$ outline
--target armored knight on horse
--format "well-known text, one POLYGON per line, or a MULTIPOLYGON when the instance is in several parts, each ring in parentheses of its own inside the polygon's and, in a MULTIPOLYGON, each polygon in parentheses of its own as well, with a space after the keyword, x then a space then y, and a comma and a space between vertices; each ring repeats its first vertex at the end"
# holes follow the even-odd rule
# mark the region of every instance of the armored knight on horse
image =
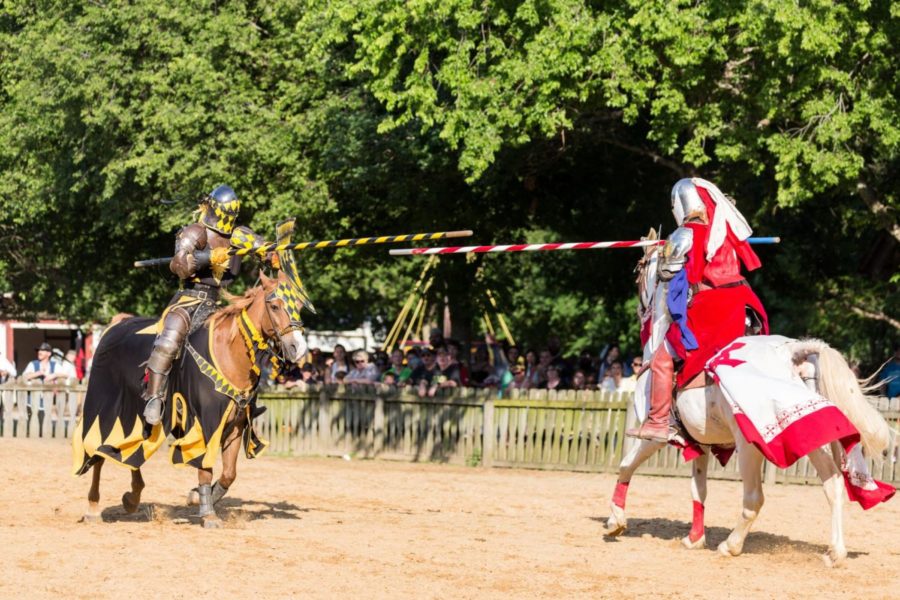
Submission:
POLYGON ((651 373, 651 405, 648 417, 638 429, 628 429, 627 435, 643 439, 666 442, 670 436, 669 418, 673 399, 673 384, 680 389, 690 385, 699 374, 703 378, 703 365, 719 351, 738 337, 749 334, 768 333, 768 320, 762 304, 741 273, 741 263, 751 272, 762 265, 747 241, 752 231, 739 211, 714 184, 699 178, 679 180, 672 189, 672 212, 679 227, 668 237, 658 260, 659 291, 657 301, 664 301, 668 310, 658 311, 666 320, 642 331, 642 346, 654 334, 663 337, 649 361, 651 373))
POLYGON ((228 254, 229 247, 261 246, 265 241, 246 226, 234 227, 240 208, 240 202, 232 187, 220 185, 201 201, 198 221, 181 229, 176 236, 175 254, 168 267, 182 282, 181 289, 174 295, 163 314, 162 329, 154 341, 152 353, 147 361, 147 384, 143 395, 146 405, 143 412, 146 422, 151 425, 159 423, 162 417, 168 376, 174 361, 181 351, 186 337, 200 327, 215 310, 220 291, 235 279, 239 273, 241 257, 228 254))

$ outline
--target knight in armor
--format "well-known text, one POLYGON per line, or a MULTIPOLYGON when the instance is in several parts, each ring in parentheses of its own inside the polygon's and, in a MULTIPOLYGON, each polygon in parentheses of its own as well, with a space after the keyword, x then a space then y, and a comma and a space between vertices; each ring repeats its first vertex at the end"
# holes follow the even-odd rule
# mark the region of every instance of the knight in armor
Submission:
POLYGON ((181 229, 176 236, 175 254, 169 265, 170 269, 181 281, 180 289, 172 298, 163 314, 161 331, 155 340, 151 354, 147 362, 148 379, 144 395, 146 402, 144 416, 147 423, 153 425, 159 423, 162 417, 168 377, 174 361, 181 351, 184 341, 189 334, 200 328, 216 308, 220 290, 232 282, 239 274, 241 257, 228 255, 229 247, 261 246, 263 239, 245 226, 234 228, 241 202, 232 188, 221 184, 200 202, 198 221, 181 229))
POLYGON ((678 227, 667 239, 658 261, 658 294, 663 293, 672 321, 650 360, 651 380, 650 389, 651 405, 648 417, 638 429, 628 429, 627 435, 643 439, 666 442, 670 436, 670 416, 674 390, 686 387, 703 371, 706 362, 735 339, 744 335, 768 333, 767 316, 761 302, 741 273, 741 264, 750 272, 762 266, 759 259, 746 240, 752 234, 749 225, 734 205, 714 184, 699 178, 679 180, 671 191, 672 210, 678 227))

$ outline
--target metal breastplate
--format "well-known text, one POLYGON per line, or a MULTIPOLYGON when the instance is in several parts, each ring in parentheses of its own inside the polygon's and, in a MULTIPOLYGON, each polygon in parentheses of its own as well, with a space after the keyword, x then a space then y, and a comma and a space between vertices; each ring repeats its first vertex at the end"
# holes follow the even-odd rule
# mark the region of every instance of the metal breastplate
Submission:
MULTIPOLYGON (((241 258, 238 256, 233 256, 224 270, 209 265, 200 269, 192 276, 187 280, 190 282, 220 288, 225 288, 236 278, 240 270, 241 258)), ((207 231, 209 249, 222 248, 227 248, 230 244, 230 239, 212 230, 207 231)))

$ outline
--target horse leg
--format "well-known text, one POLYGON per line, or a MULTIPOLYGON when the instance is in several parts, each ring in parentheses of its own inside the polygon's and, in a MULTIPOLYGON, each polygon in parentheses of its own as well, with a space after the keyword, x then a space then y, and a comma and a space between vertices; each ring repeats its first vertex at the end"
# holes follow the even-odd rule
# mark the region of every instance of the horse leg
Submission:
POLYGON ((139 509, 141 493, 145 486, 140 469, 131 470, 131 491, 123 493, 122 500, 123 506, 126 512, 130 514, 135 512, 139 509))
POLYGON ((718 549, 720 553, 726 556, 736 556, 741 554, 746 537, 764 502, 762 483, 762 469, 763 457, 757 448, 740 436, 736 438, 739 466, 744 488, 743 507, 741 518, 733 531, 729 534, 728 538, 719 545, 718 549))
POLYGON ((694 464, 692 470, 691 492, 693 503, 693 516, 692 527, 688 535, 682 539, 683 546, 689 549, 696 549, 706 547, 704 517, 705 501, 707 494, 707 482, 709 454, 705 452, 693 460, 694 464))
POLYGON ((100 474, 104 463, 104 459, 100 459, 92 466, 92 480, 88 495, 88 500, 89 506, 87 511, 83 516, 81 522, 101 522, 102 520, 99 504, 100 495, 99 491, 100 479, 100 474))
POLYGON ((605 527, 607 536, 615 537, 623 533, 627 527, 627 520, 625 512, 625 505, 628 488, 631 478, 638 467, 649 458, 652 454, 667 445, 663 442, 648 440, 641 440, 639 444, 634 444, 620 464, 618 478, 615 490, 610 506, 610 515, 605 527))
POLYGON ((222 458, 222 473, 220 477, 213 486, 211 492, 211 501, 214 507, 227 492, 230 487, 236 478, 236 466, 241 447, 241 439, 245 425, 242 420, 241 425, 236 425, 229 434, 227 438, 223 443, 222 458))
POLYGON ((823 449, 819 448, 811 452, 808 456, 823 484, 824 491, 832 512, 832 523, 831 542, 828 550, 823 558, 827 566, 832 567, 839 565, 848 555, 844 544, 842 528, 842 510, 844 481, 840 471, 835 465, 833 460, 823 449))
POLYGON ((204 528, 218 528, 222 526, 222 523, 215 511, 211 501, 211 486, 213 475, 212 468, 200 468, 198 471, 198 485, 199 503, 198 516, 204 528))

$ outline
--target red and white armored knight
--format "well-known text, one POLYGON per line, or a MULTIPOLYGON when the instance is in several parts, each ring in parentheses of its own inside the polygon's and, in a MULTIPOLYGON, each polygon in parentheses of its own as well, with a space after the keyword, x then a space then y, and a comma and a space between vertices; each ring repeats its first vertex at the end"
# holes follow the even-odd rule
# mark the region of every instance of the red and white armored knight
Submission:
POLYGON ((746 240, 752 232, 745 219, 730 200, 711 182, 698 178, 678 180, 671 191, 672 212, 679 226, 667 239, 658 259, 658 286, 664 286, 655 297, 664 298, 668 314, 661 330, 656 326, 660 339, 649 362, 651 371, 651 404, 648 417, 638 429, 628 429, 627 436, 666 442, 670 436, 669 422, 674 387, 685 388, 697 377, 705 378, 703 371, 706 362, 735 339, 746 334, 768 334, 768 319, 762 304, 741 273, 741 264, 750 272, 762 266, 759 259, 746 240))

